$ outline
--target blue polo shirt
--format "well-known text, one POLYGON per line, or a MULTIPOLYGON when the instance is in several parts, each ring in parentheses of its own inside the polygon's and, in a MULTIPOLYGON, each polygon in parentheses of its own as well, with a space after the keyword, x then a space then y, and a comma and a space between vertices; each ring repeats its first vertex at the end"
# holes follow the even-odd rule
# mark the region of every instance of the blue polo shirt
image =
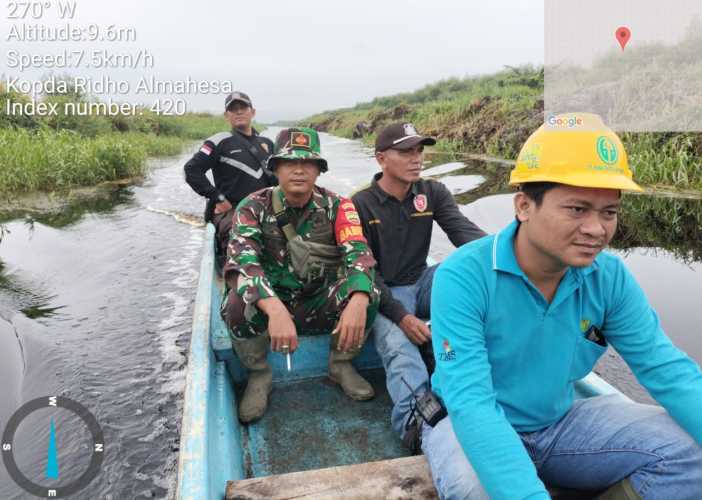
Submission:
POLYGON ((520 268, 514 253, 514 239, 519 226, 515 221, 497 234, 464 245, 443 262, 435 274, 431 302, 433 343, 437 364, 432 380, 433 388, 446 405, 457 437, 487 493, 494 499, 550 499, 517 433, 544 429, 561 418, 571 407, 574 397, 574 382, 588 374, 607 348, 585 337, 592 327, 598 328, 627 363, 639 381, 649 392, 698 443, 702 444, 702 373, 697 365, 673 345, 661 328, 658 318, 636 281, 617 256, 602 251, 588 268, 568 268, 550 305, 520 268))

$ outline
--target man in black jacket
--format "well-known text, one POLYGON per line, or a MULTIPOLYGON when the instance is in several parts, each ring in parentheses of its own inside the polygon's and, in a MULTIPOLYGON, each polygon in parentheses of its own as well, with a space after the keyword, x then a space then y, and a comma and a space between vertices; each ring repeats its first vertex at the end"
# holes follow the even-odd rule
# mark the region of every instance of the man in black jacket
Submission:
POLYGON ((235 208, 242 199, 254 191, 278 184, 275 178, 266 167, 267 159, 273 152, 273 144, 271 140, 261 136, 252 126, 255 110, 248 95, 242 92, 233 92, 225 98, 225 116, 232 128, 231 132, 218 133, 206 140, 199 150, 185 165, 185 179, 195 192, 208 199, 205 215, 205 221, 213 223, 217 230, 218 250, 220 256, 225 256, 235 208), (214 187, 205 174, 208 170, 212 170, 214 187))
POLYGON ((375 175, 370 186, 352 197, 360 216, 365 236, 377 262, 376 282, 381 292, 380 310, 373 327, 376 348, 386 371, 387 387, 394 404, 392 415, 393 427, 411 447, 417 445, 409 430, 411 393, 407 384, 420 396, 429 389, 429 374, 418 347, 426 344, 431 345, 431 331, 421 318, 428 319, 432 279, 436 266, 428 267, 426 263, 434 220, 438 223, 456 247, 485 235, 483 231, 461 214, 451 194, 443 184, 437 181, 421 179, 424 145, 435 145, 435 139, 418 134, 412 123, 395 123, 380 131, 375 144, 376 158, 382 169, 381 173, 375 175))

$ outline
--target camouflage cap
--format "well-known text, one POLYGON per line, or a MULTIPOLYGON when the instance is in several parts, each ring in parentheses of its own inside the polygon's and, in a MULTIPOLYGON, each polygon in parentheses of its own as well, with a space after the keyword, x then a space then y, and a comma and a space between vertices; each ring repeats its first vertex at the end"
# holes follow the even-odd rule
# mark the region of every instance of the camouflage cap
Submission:
POLYGON ((274 172, 278 160, 311 160, 318 164, 322 172, 328 171, 327 162, 320 154, 320 144, 318 132, 312 128, 300 127, 298 128, 289 128, 281 130, 276 139, 275 148, 276 153, 268 159, 268 168, 274 172))

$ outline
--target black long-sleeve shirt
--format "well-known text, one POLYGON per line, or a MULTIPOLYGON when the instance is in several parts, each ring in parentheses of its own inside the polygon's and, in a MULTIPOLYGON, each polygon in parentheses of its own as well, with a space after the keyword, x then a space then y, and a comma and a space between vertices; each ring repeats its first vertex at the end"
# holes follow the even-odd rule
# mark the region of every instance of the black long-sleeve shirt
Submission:
POLYGON ((253 135, 248 136, 234 129, 230 132, 220 133, 208 138, 184 167, 186 181, 198 194, 216 202, 219 194, 223 194, 232 205, 236 206, 239 201, 253 192, 278 183, 275 179, 264 167, 263 159, 272 154, 274 145, 270 139, 261 136, 254 130, 253 135), (206 172, 212 169, 214 187, 207 177, 206 172), (258 148, 259 159, 251 152, 251 148, 258 148))
POLYGON ((378 264, 376 281, 381 291, 380 312, 397 323, 408 313, 399 301, 394 299, 388 287, 414 284, 426 268, 434 220, 439 224, 455 247, 481 237, 487 234, 461 213, 448 189, 438 181, 421 179, 413 184, 410 191, 403 201, 398 200, 381 189, 377 182, 383 174, 375 174, 370 186, 354 195, 352 199, 358 211, 366 238, 378 264))

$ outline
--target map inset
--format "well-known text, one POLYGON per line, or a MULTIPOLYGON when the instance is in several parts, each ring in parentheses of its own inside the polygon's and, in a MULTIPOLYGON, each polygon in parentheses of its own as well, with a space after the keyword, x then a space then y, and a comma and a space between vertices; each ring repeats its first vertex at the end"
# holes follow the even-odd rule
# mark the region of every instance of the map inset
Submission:
POLYGON ((619 132, 702 131, 702 2, 698 0, 676 0, 668 2, 649 0, 545 0, 545 120, 548 125, 556 114, 571 112, 594 113, 600 115, 608 126, 619 132))

